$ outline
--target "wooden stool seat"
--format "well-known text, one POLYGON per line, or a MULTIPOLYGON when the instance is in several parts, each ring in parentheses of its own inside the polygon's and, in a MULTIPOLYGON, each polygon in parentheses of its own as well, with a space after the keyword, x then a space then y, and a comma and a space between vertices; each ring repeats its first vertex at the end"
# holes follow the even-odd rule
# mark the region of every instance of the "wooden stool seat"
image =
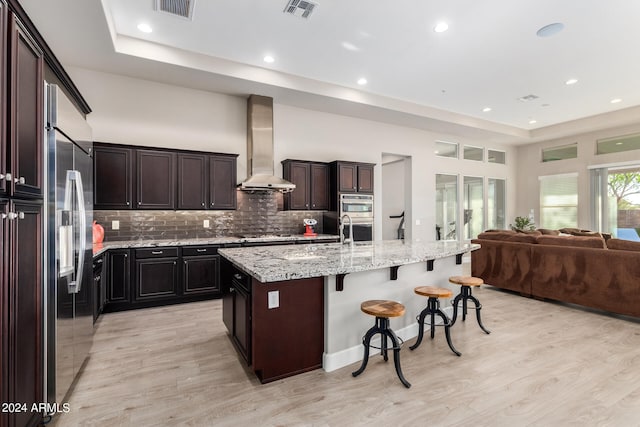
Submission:
POLYGON ((451 290, 444 288, 432 286, 421 286, 415 288, 414 291, 417 294, 422 296, 438 298, 447 298, 452 296, 453 294, 451 290))
POLYGON ((388 318, 395 317, 399 317, 405 314, 405 307, 403 304, 389 300, 369 300, 363 302, 361 305, 362 312, 377 317, 388 318))
POLYGON ((477 277, 467 276, 452 276, 448 278, 450 283, 465 286, 472 286, 476 287, 480 286, 484 283, 482 279, 477 277))

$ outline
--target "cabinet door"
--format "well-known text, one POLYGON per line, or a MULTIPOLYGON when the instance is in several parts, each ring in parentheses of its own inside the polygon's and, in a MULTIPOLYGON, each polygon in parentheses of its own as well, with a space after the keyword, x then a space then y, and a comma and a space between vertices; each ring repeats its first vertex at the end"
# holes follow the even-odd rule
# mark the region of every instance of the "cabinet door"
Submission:
POLYGON ((100 145, 96 143, 93 150, 94 164, 94 209, 132 209, 133 191, 133 150, 128 148, 100 145))
POLYGON ((178 169, 178 209, 207 209, 207 204, 208 181, 207 176, 207 157, 204 155, 180 153, 177 155, 178 169))
POLYGON ((136 259, 135 300, 140 301, 159 299, 164 299, 168 297, 173 297, 178 294, 177 283, 177 258, 165 258, 155 259, 136 259))
POLYGON ((310 209, 310 190, 311 186, 310 171, 310 164, 306 162, 300 162, 292 161, 285 163, 284 178, 296 185, 296 188, 291 192, 286 194, 285 197, 286 209, 291 210, 306 210, 310 209))
POLYGON ((138 149, 136 152, 137 171, 136 180, 136 197, 138 209, 175 209, 176 178, 175 153, 170 152, 138 149))
POLYGON ((43 134, 44 130, 43 111, 43 93, 44 89, 43 72, 43 53, 13 14, 11 22, 10 67, 11 73, 9 86, 11 90, 9 107, 10 115, 10 127, 11 166, 10 170, 12 177, 13 194, 24 197, 32 197, 41 198, 43 194, 43 134))
MULTIPOLYGON (((8 209, 8 201, 0 199, 0 347, 4 350, 0 352, 0 402, 10 402, 9 393, 9 355, 7 350, 9 346, 8 322, 10 310, 8 302, 9 293, 9 286, 7 274, 9 269, 8 258, 10 243, 8 239, 8 227, 9 221, 7 217, 8 209)), ((7 414, 0 411, 0 426, 8 425, 7 414)))
MULTIPOLYGON (((7 52, 7 7, 4 1, 0 0, 0 195, 7 194, 7 187, 6 174, 9 170, 10 165, 7 158, 6 120, 6 106, 7 96, 6 92, 7 52)), ((0 412, 0 425, 3 425, 2 420, 2 415, 0 412)), ((3 402, 7 400, 0 400, 3 402)))
POLYGON ((214 293, 216 294, 220 292, 220 255, 213 255, 211 256, 205 256, 183 257, 183 295, 191 294, 214 293))
POLYGON ((329 166, 325 164, 313 163, 310 165, 311 185, 311 193, 310 197, 311 203, 311 209, 318 210, 329 210, 329 204, 330 193, 329 182, 329 166))
POLYGON ((234 305, 233 315, 234 321, 234 327, 233 338, 242 356, 244 357, 248 364, 251 364, 250 350, 251 328, 251 316, 250 296, 241 287, 237 287, 232 290, 234 297, 233 301, 234 305))
POLYGON ((338 163, 338 177, 339 181, 338 183, 340 192, 353 193, 357 191, 357 165, 354 163, 338 163))
POLYGON ((209 176, 210 174, 209 191, 210 191, 209 204, 209 209, 236 209, 236 158, 232 156, 210 156, 210 161, 209 165, 210 169, 209 176))
POLYGON ((358 165, 358 192, 369 193, 373 193, 373 188, 374 186, 373 181, 373 177, 374 165, 358 165))
POLYGON ((130 302, 130 261, 129 250, 110 250, 107 263, 107 298, 109 302, 130 302))
MULTIPOLYGON (((43 311, 42 288, 42 205, 26 202, 11 202, 10 207, 11 215, 18 215, 9 220, 10 248, 9 308, 10 341, 9 350, 11 361, 9 382, 14 389, 9 401, 25 403, 29 409, 34 403, 43 402, 43 378, 42 317, 43 311)), ((15 426, 37 425, 36 419, 41 414, 27 411, 15 414, 15 426)))

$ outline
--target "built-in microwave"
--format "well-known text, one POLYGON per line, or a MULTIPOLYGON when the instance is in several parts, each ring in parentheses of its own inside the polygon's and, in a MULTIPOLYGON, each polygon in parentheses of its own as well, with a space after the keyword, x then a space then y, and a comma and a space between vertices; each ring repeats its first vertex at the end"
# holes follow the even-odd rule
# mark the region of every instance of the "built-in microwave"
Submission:
POLYGON ((373 195, 351 194, 346 194, 342 193, 340 197, 339 216, 346 214, 355 219, 362 218, 373 219, 373 195))

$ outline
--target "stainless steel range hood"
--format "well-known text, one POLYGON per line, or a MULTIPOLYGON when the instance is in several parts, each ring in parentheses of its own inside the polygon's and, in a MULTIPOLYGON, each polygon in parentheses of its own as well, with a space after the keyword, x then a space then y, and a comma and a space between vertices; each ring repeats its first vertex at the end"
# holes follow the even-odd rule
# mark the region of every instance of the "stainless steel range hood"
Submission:
POLYGON ((273 99, 265 96, 251 95, 248 100, 247 129, 247 153, 248 179, 241 184, 241 189, 248 191, 257 191, 274 190, 284 192, 289 192, 295 189, 296 185, 274 175, 273 119, 273 99))

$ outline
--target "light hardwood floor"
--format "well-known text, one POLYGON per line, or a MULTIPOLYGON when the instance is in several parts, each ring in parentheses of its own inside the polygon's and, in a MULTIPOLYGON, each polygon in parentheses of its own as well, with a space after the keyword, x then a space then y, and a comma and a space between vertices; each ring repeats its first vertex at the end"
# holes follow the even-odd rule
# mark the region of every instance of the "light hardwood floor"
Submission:
POLYGON ((640 426, 640 321, 603 314, 564 305, 528 299, 485 286, 474 292, 483 304, 483 322, 493 333, 484 335, 472 316, 452 328, 453 343, 463 354, 457 358, 447 346, 443 331, 439 328, 433 341, 426 337, 421 347, 412 352, 406 343, 401 353, 403 371, 413 388, 405 389, 396 377, 391 360, 386 365, 378 355, 371 359, 366 371, 356 379, 351 376, 358 363, 330 373, 318 370, 262 386, 250 371, 242 365, 222 323, 220 300, 103 315, 97 328, 90 359, 69 400, 72 412, 55 417, 55 426, 304 426, 403 425, 422 426, 569 426, 640 426))

